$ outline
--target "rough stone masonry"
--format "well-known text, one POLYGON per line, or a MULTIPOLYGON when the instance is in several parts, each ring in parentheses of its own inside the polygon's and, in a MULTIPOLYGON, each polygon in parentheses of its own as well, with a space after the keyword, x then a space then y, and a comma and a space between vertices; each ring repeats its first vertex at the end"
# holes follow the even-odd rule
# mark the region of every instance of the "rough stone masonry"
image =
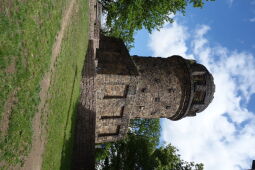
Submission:
POLYGON ((172 56, 167 58, 153 57, 130 56, 122 40, 101 35, 96 55, 97 64, 96 69, 95 85, 96 93, 96 129, 95 133, 96 143, 110 142, 122 139, 128 131, 129 120, 136 118, 168 118, 172 120, 178 120, 188 116, 196 116, 196 113, 203 111, 209 105, 213 98, 215 87, 212 76, 204 66, 193 60, 187 60, 179 56, 172 56))
POLYGON ((116 141, 122 139, 128 131, 129 120, 137 118, 168 118, 172 120, 178 120, 188 116, 194 116, 199 112, 203 111, 212 101, 215 88, 212 76, 204 66, 193 60, 187 60, 179 56, 172 56, 167 58, 131 56, 122 40, 120 39, 109 37, 100 34, 101 18, 101 5, 95 0, 89 0, 90 15, 89 34, 90 39, 87 54, 85 59, 81 87, 81 97, 77 109, 72 165, 72 170, 90 170, 95 169, 95 143, 99 143, 116 141))
POLYGON ((91 18, 95 21, 90 23, 91 30, 93 31, 91 39, 94 39, 94 49, 95 73, 94 79, 95 103, 95 143, 99 143, 115 141, 123 138, 127 132, 130 119, 141 118, 168 118, 172 120, 178 120, 188 116, 196 116, 197 113, 203 111, 212 101, 215 88, 213 77, 205 67, 194 60, 188 60, 176 55, 167 58, 153 57, 130 56, 130 55, 123 41, 120 39, 104 36, 100 32, 101 8, 99 2, 92 5, 96 14, 91 18))

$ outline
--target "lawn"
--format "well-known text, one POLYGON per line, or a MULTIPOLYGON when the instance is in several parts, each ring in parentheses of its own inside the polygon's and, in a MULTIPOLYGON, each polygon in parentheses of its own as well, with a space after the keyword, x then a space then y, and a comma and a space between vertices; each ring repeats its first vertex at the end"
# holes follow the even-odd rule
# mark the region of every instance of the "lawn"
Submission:
MULTIPOLYGON (((39 93, 41 88, 40 83, 45 73, 49 71, 53 45, 58 31, 60 30, 60 25, 64 10, 68 4, 69 0, 38 0, 34 1, 30 0, 26 1, 14 0, 0 0, 0 120, 3 120, 4 114, 9 113, 8 129, 5 132, 1 131, 0 136, 0 169, 8 169, 11 167, 23 166, 22 165, 31 148, 33 131, 32 126, 33 119, 40 102, 39 93), (8 108, 8 103, 12 106, 8 108)), ((60 54, 57 59, 56 66, 49 92, 50 97, 47 101, 47 113, 43 113, 43 125, 46 129, 46 144, 43 156, 43 169, 61 169, 68 168, 70 158, 72 143, 72 123, 75 118, 75 108, 80 92, 79 85, 81 78, 81 72, 87 45, 88 23, 88 5, 86 0, 76 0, 75 5, 75 11, 72 15, 71 22, 65 32, 60 54), (61 162, 65 162, 62 167, 61 162)))
POLYGON ((62 45, 62 50, 58 60, 57 69, 54 76, 54 81, 50 92, 52 96, 49 102, 50 113, 48 117, 48 142, 46 146, 46 150, 44 154, 43 169, 70 169, 70 163, 71 159, 70 157, 72 149, 73 131, 75 119, 75 113, 80 91, 79 86, 80 88, 81 75, 85 54, 88 43, 87 39, 88 37, 88 29, 87 25, 88 21, 87 13, 88 9, 87 5, 87 1, 78 0, 80 4, 76 4, 75 7, 77 9, 72 18, 70 26, 67 32, 62 45))

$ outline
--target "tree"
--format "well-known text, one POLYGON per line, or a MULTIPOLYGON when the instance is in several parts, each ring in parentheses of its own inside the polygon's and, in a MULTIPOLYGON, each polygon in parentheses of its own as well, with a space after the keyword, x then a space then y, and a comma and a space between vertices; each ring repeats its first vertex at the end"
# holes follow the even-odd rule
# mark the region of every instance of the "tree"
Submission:
POLYGON ((154 168, 158 170, 203 170, 203 164, 201 163, 197 164, 193 162, 188 162, 181 159, 177 149, 173 146, 170 144, 165 147, 161 147, 156 149, 151 156, 151 161, 153 165, 154 168))
POLYGON ((102 170, 203 170, 203 164, 196 164, 192 162, 188 162, 181 160, 180 156, 177 149, 173 146, 169 145, 165 147, 158 147, 160 134, 160 128, 159 119, 136 119, 131 121, 131 129, 127 136, 124 140, 109 144, 108 142, 105 152, 104 157, 97 154, 97 158, 100 158, 101 160, 97 159, 98 167, 101 167, 102 170))
POLYGON ((130 129, 128 134, 126 138, 122 141, 117 142, 113 143, 105 143, 103 149, 97 148, 96 151, 96 160, 97 164, 105 164, 105 160, 107 164, 110 161, 105 158, 109 159, 113 156, 112 160, 113 160, 117 161, 118 156, 114 157, 114 155, 112 155, 113 152, 118 151, 118 153, 127 152, 123 149, 127 149, 131 148, 134 149, 140 145, 136 145, 136 143, 149 143, 140 147, 146 146, 148 150, 150 149, 157 148, 155 147, 159 144, 160 130, 160 124, 159 119, 132 119, 130 123, 130 129))
POLYGON ((160 132, 160 120, 158 119, 131 119, 130 124, 130 130, 129 134, 133 134, 133 135, 145 137, 151 143, 153 147, 155 147, 159 144, 160 132))
POLYGON ((173 17, 172 19, 171 14, 176 14, 178 11, 185 15, 185 10, 188 4, 192 4, 195 7, 202 7, 205 1, 215 1, 213 0, 100 0, 103 7, 103 12, 107 13, 106 24, 107 28, 106 32, 107 34, 118 38, 122 38, 127 45, 131 45, 134 40, 133 36, 136 31, 142 29, 143 27, 151 33, 152 30, 161 28, 165 22, 173 22, 173 17))
POLYGON ((178 153, 178 150, 174 146, 170 145, 165 147, 155 148, 153 146, 146 137, 142 136, 138 136, 133 134, 129 134, 125 140, 119 142, 113 143, 110 148, 110 153, 105 159, 101 165, 102 170, 203 170, 203 164, 195 164, 197 163, 183 161, 178 153))

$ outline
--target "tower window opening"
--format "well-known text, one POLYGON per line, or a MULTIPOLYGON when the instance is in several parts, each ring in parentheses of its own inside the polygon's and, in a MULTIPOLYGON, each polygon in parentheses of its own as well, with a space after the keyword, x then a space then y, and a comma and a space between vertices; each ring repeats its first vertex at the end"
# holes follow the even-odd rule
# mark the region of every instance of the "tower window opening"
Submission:
POLYGON ((193 104, 204 104, 204 100, 205 100, 206 93, 202 91, 198 91, 196 92, 195 93, 193 99, 193 104))
POLYGON ((194 91, 206 91, 206 86, 202 84, 197 83, 199 82, 194 82, 194 91))
POLYGON ((173 88, 169 88, 167 89, 168 93, 173 93, 175 90, 173 88))
POLYGON ((153 80, 157 83, 160 83, 160 79, 156 78, 153 80))
POLYGON ((157 111, 153 111, 152 110, 151 115, 153 115, 157 114, 157 111))
POLYGON ((171 108, 171 106, 167 106, 165 107, 167 110, 171 108))
POLYGON ((194 77, 193 75, 193 80, 195 84, 201 85, 205 85, 206 84, 206 80, 205 75, 195 75, 194 77))
POLYGON ((148 90, 146 88, 142 88, 141 91, 142 92, 144 93, 148 90))
POLYGON ((155 102, 160 102, 160 98, 158 97, 156 97, 155 100, 155 102))
POLYGON ((138 107, 140 111, 144 110, 145 106, 138 106, 138 107))

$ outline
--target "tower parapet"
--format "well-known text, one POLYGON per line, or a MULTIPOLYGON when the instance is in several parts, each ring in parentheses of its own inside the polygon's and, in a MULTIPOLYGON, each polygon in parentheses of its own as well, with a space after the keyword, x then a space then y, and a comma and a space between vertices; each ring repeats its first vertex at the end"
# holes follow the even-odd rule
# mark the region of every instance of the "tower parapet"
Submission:
POLYGON ((189 63, 190 67, 191 74, 191 78, 193 89, 193 97, 190 108, 188 114, 190 116, 195 116, 197 112, 198 113, 203 111, 206 109, 213 99, 213 95, 215 91, 215 87, 213 77, 210 72, 206 69, 206 67, 202 65, 195 62, 191 63, 189 63))

